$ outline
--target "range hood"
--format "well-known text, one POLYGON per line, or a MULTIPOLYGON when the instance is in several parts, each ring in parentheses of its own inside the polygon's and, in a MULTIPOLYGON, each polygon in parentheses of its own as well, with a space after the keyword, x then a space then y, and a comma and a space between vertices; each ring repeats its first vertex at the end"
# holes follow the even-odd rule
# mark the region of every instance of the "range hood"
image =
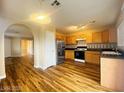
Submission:
POLYGON ((77 41, 77 46, 87 46, 86 39, 76 39, 77 41))

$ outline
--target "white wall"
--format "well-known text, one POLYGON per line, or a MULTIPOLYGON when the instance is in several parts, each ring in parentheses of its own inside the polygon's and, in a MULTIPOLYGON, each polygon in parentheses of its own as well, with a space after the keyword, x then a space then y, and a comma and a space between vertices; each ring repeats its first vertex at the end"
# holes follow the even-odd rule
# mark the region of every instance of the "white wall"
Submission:
POLYGON ((46 60, 45 68, 55 65, 56 65, 56 47, 55 49, 56 45, 55 39, 56 41, 55 36, 55 32, 51 31, 46 31, 46 36, 45 34, 46 38, 45 45, 46 47, 45 48, 46 56, 45 54, 46 60))
POLYGON ((39 31, 37 31, 35 35, 36 35, 38 36, 34 38, 34 47, 38 49, 38 51, 33 51, 36 52, 37 52, 37 56, 34 56, 39 58, 35 58, 40 60, 37 60, 38 63, 35 63, 35 67, 38 68, 46 69, 51 66, 56 65, 56 48, 55 39, 56 41, 55 36, 55 27, 51 26, 42 26, 39 31))
MULTIPOLYGON (((124 9, 122 9, 120 16, 117 23, 118 34, 117 32, 118 36, 117 35, 118 38, 118 48, 122 49, 123 51, 124 49, 124 9)), ((123 4, 123 6, 124 6, 124 5, 123 4)))
POLYGON ((119 47, 123 47, 124 45, 124 20, 123 20, 118 28, 118 45, 119 47))
POLYGON ((11 48, 12 50, 12 45, 11 38, 7 37, 6 36, 4 42, 5 50, 4 48, 5 53, 5 57, 11 57, 12 56, 11 51, 12 51, 11 48))
POLYGON ((0 79, 2 79, 6 77, 5 69, 5 65, 4 52, 4 31, 6 31, 8 26, 12 24, 10 23, 14 23, 9 20, 1 17, 0 18, 0 45, 1 43, 0 48, 0 79))
POLYGON ((12 38, 12 54, 11 52, 12 56, 13 57, 21 57, 21 39, 19 38, 12 38))
POLYGON ((33 44, 33 40, 30 40, 29 42, 28 51, 29 55, 34 55, 33 49, 34 50, 33 44))
MULTIPOLYGON (((11 38, 13 37, 9 38, 11 37, 5 37, 4 41, 4 45, 5 49, 4 50, 6 59, 8 57, 21 57, 22 56, 21 49, 21 44, 18 42, 21 42, 21 39, 17 38, 11 38), (21 55, 20 56, 20 54, 21 54, 21 55)), ((28 55, 34 55, 33 49, 34 51, 33 46, 33 40, 31 40, 27 43, 30 43, 28 47, 28 51, 26 51, 30 54, 28 55)), ((28 40, 28 39, 27 38, 27 40, 28 40)))
MULTIPOLYGON (((48 67, 56 64, 56 52, 54 51, 55 49, 55 39, 53 41, 53 38, 55 38, 55 28, 54 26, 45 25, 45 26, 33 24, 28 24, 28 25, 31 29, 32 33, 33 31, 34 39, 34 67, 37 67, 42 69, 46 69, 48 67), (50 46, 49 46, 46 48, 45 49, 47 40, 46 38, 48 38, 48 36, 45 36, 46 31, 52 31, 53 35, 52 37, 51 35, 52 42, 50 42, 50 46), (51 50, 53 55, 51 55, 51 52, 47 54, 45 51, 48 48, 50 48, 50 52, 51 50), (50 58, 48 61, 48 57, 50 58), (54 50, 51 49, 54 48, 54 50), (53 46, 52 48, 50 47, 53 46), (48 63, 51 62, 50 64, 48 63)), ((19 25, 19 22, 11 21, 7 19, 4 19, 0 17, 0 44, 1 42, 0 49, 0 80, 6 77, 5 66, 4 46, 4 32, 7 31, 8 28, 14 24, 18 23, 19 25)), ((49 37, 48 41, 50 39, 49 37)), ((17 55, 19 53, 18 51, 17 55)), ((16 39, 15 41, 17 42, 16 39)))

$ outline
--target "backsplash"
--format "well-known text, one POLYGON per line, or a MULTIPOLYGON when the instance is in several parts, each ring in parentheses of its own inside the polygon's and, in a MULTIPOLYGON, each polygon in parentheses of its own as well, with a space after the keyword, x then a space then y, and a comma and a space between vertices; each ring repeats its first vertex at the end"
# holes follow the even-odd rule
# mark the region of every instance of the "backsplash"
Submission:
MULTIPOLYGON (((113 49, 117 48, 117 44, 115 43, 89 43, 91 44, 87 44, 87 48, 90 49, 113 49)), ((66 45, 66 48, 77 48, 77 45, 66 45)))
POLYGON ((90 43, 92 44, 87 44, 87 48, 90 49, 113 49, 117 48, 117 44, 115 43, 90 43))

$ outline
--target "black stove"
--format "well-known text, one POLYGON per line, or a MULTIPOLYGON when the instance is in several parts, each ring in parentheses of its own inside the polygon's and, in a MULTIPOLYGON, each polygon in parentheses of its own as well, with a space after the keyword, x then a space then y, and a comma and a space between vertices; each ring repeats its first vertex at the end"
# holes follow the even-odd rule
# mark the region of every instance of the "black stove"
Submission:
POLYGON ((85 63, 85 52, 87 49, 87 47, 85 46, 81 47, 77 47, 75 50, 75 61, 81 62, 85 63))

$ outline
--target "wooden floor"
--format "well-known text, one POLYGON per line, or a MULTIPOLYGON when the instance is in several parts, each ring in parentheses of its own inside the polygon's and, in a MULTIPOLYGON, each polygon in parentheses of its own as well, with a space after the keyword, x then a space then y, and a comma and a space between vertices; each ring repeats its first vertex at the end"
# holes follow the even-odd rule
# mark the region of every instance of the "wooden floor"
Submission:
POLYGON ((106 91, 110 91, 110 90, 101 86, 100 85, 100 78, 99 67, 94 65, 89 64, 85 64, 76 62, 66 61, 64 64, 58 65, 54 67, 48 68, 48 69, 44 71, 40 69, 37 69, 33 68, 33 66, 31 58, 26 57, 24 58, 12 58, 6 59, 6 68, 7 78, 1 81, 0 86, 0 91, 13 91, 32 92, 39 92, 37 91, 54 92, 58 91, 61 92, 75 92, 75 91, 79 92, 83 92, 87 91, 87 92, 106 91))

